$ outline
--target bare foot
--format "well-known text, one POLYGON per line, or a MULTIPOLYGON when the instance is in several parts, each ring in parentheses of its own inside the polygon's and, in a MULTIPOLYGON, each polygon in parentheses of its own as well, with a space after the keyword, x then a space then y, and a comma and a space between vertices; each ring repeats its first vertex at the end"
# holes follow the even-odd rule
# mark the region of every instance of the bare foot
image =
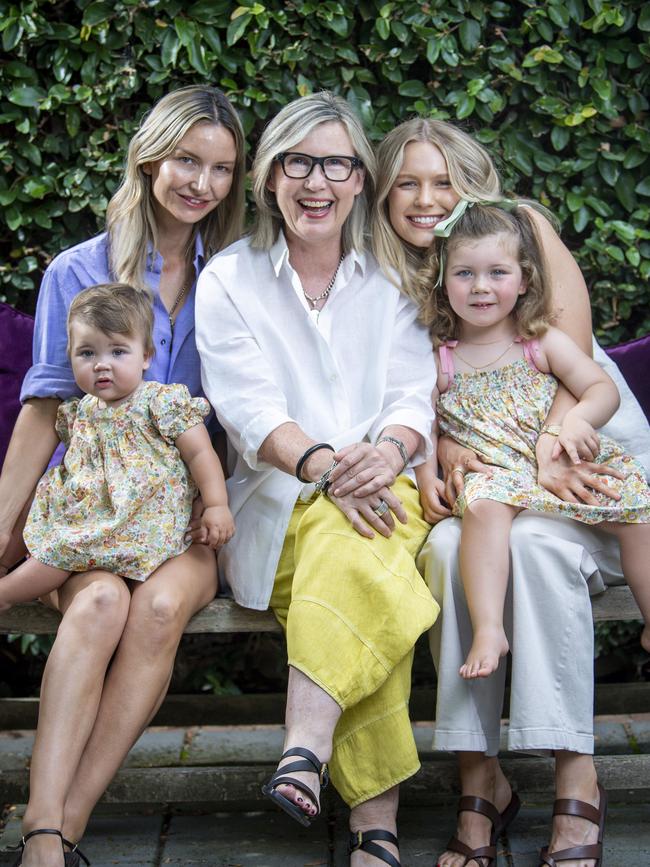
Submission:
MULTIPOLYGON (((574 816, 558 815, 553 818, 551 841, 548 847, 548 855, 573 847, 594 844, 598 842, 599 829, 597 825, 586 819, 574 816)), ((562 867, 594 867, 596 860, 580 858, 579 859, 562 861, 562 867)), ((600 799, 597 791, 594 796, 587 799, 582 799, 598 808, 600 799)))
POLYGON ((508 653, 509 647, 503 627, 482 627, 474 631, 473 642, 465 662, 461 667, 459 671, 460 676, 466 679, 489 676, 497 669, 501 658, 508 653))

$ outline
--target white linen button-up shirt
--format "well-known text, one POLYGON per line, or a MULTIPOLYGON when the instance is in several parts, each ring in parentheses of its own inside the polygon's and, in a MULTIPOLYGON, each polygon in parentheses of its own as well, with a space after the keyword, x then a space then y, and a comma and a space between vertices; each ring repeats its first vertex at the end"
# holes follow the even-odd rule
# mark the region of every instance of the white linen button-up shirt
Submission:
POLYGON ((248 238, 237 242, 211 259, 199 278, 196 302, 196 339, 201 359, 202 385, 238 456, 228 484, 230 507, 236 522, 236 536, 220 551, 219 566, 239 604, 265 610, 271 595, 275 573, 292 510, 303 486, 296 478, 258 459, 258 449, 271 432, 284 423, 295 422, 307 435, 338 447, 365 440, 374 442, 388 425, 403 425, 420 433, 424 447, 413 459, 417 465, 431 451, 430 432, 433 419, 431 396, 437 373, 428 332, 416 321, 416 307, 384 276, 373 256, 352 252, 344 258, 323 311, 310 311, 298 276, 291 265, 283 233, 270 250, 253 249, 248 238))

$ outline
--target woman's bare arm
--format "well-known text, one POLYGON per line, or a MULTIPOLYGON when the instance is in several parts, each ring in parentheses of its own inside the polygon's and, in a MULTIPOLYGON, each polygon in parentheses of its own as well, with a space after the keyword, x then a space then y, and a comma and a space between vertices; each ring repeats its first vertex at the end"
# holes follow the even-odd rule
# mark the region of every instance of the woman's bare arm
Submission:
POLYGON ((60 400, 51 398, 30 399, 23 405, 16 422, 0 476, 0 557, 4 553, 10 541, 12 531, 24 507, 29 500, 36 485, 44 471, 59 441, 55 429, 56 415, 60 400))

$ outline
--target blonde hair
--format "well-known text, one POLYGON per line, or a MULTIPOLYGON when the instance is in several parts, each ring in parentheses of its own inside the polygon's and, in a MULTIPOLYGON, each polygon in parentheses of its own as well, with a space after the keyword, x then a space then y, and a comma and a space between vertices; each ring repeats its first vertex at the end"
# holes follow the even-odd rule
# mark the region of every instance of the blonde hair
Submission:
POLYGON ((527 291, 518 297, 512 313, 518 336, 529 339, 543 335, 551 322, 551 295, 543 249, 536 228, 525 207, 515 206, 507 210, 496 205, 473 204, 469 206, 452 231, 448 239, 436 238, 430 249, 429 257, 415 279, 416 289, 420 302, 420 317, 429 328, 435 346, 460 337, 460 319, 451 306, 442 280, 437 279, 441 268, 447 268, 450 254, 461 245, 478 241, 490 235, 506 235, 516 246, 516 255, 527 291))
POLYGON ((132 336, 141 335, 146 356, 154 356, 153 331, 154 320, 152 298, 148 290, 142 290, 124 283, 109 283, 95 285, 81 291, 73 299, 67 316, 68 356, 71 350, 71 325, 73 321, 80 320, 106 334, 118 334, 132 336))
POLYGON ((499 201, 502 197, 500 179, 489 153, 468 134, 447 122, 417 117, 402 123, 386 135, 377 148, 378 172, 377 192, 372 215, 372 228, 373 250, 378 261, 387 274, 397 273, 399 289, 412 296, 413 280, 426 255, 426 251, 408 244, 400 238, 392 227, 389 216, 388 196, 402 168, 406 144, 413 142, 426 142, 438 148, 445 159, 452 188, 462 198, 472 201, 499 201))
POLYGON ((365 248, 368 213, 368 203, 372 197, 376 181, 376 160, 361 123, 345 99, 327 91, 317 93, 297 99, 285 106, 267 125, 261 136, 252 168, 252 189, 257 211, 256 222, 252 232, 252 246, 268 250, 276 240, 284 221, 276 201, 275 195, 267 186, 277 155, 293 148, 320 124, 334 122, 342 124, 350 138, 355 154, 362 162, 365 169, 364 189, 355 198, 352 209, 343 226, 343 251, 347 253, 353 249, 359 251, 365 248))
POLYGON ((236 158, 230 192, 222 202, 194 228, 187 252, 187 260, 191 261, 196 233, 200 231, 207 258, 241 237, 244 221, 245 143, 243 129, 235 111, 223 93, 216 88, 203 86, 188 86, 172 92, 161 98, 145 117, 129 145, 124 176, 120 186, 112 197, 107 210, 107 227, 109 238, 109 256, 111 272, 117 280, 131 284, 141 289, 145 287, 144 273, 149 247, 157 248, 157 228, 153 205, 151 178, 144 170, 145 165, 169 157, 185 135, 196 123, 209 123, 221 126, 231 133, 235 142, 236 158))

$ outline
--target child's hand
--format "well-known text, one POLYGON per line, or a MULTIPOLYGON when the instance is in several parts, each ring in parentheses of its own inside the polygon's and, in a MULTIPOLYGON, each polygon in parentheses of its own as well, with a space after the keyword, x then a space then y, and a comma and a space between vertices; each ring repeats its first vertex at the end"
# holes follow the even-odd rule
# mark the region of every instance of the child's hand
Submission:
POLYGON ((444 502, 445 494, 445 484, 440 478, 435 478, 427 479, 420 489, 420 499, 423 510, 425 520, 431 524, 435 524, 442 519, 451 515, 451 512, 444 502))
POLYGON ((201 526, 204 531, 204 537, 203 542, 213 549, 217 549, 223 545, 234 535, 235 527, 233 519, 228 506, 211 506, 204 509, 201 518, 201 526))
POLYGON ((583 460, 591 461, 598 454, 600 441, 598 436, 591 424, 584 419, 567 414, 561 428, 560 433, 554 446, 552 454, 553 459, 559 458, 564 449, 572 462, 579 465, 583 460))

